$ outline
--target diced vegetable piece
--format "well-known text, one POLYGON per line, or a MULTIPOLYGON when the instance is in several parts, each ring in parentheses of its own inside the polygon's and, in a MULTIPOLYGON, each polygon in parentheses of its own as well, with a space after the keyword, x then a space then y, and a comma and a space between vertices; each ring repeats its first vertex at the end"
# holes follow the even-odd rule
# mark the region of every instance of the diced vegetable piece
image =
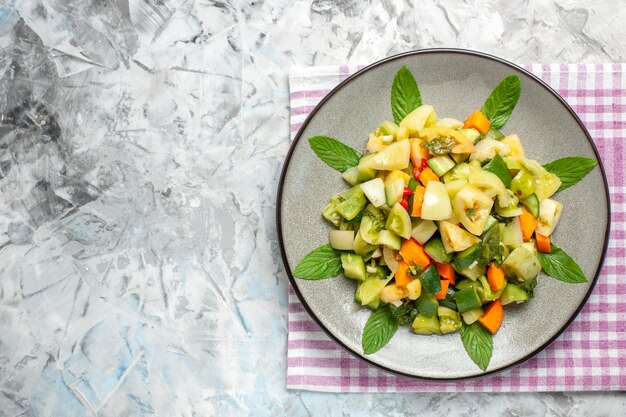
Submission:
POLYGON ((476 187, 468 184, 463 187, 456 195, 452 203, 454 212, 465 228, 471 233, 478 235, 482 234, 487 221, 490 215, 491 209, 494 204, 492 200, 476 187))
POLYGON ((528 281, 536 278, 541 270, 541 265, 535 251, 530 250, 522 244, 510 253, 501 266, 507 277, 511 278, 515 281, 520 282, 528 281))
POLYGON ((524 198, 520 199, 520 203, 536 218, 539 218, 540 212, 540 204, 539 200, 534 193, 524 198))
POLYGON ((521 163, 533 176, 535 192, 540 202, 549 197, 556 193, 561 185, 561 181, 557 175, 549 172, 540 164, 536 160, 522 159, 521 163))
POLYGON ((486 270, 485 266, 476 264, 473 264, 468 267, 463 269, 459 269, 454 262, 452 264, 456 271, 461 275, 472 280, 476 280, 481 276, 485 274, 486 270))
POLYGON ((456 282, 456 278, 454 270, 451 265, 450 263, 441 263, 435 262, 435 265, 439 274, 441 278, 450 281, 450 284, 455 284, 456 282))
POLYGON ((443 119, 438 119, 433 125, 433 126, 450 128, 451 129, 458 129, 462 127, 464 123, 456 119, 450 118, 441 118, 443 119))
POLYGON ((400 123, 400 127, 406 127, 409 131, 410 134, 414 134, 425 127, 432 124, 436 122, 437 116, 434 107, 430 105, 423 105, 418 107, 406 116, 400 123))
POLYGON ((366 281, 366 274, 365 267, 363 259, 360 255, 349 253, 341 253, 341 261, 344 272, 345 277, 354 279, 360 281, 366 281))
POLYGON ((535 235, 537 248, 539 252, 548 253, 552 252, 551 251, 551 247, 550 238, 549 236, 545 236, 541 234, 536 232, 535 235))
POLYGON ((437 226, 433 221, 427 220, 418 220, 413 226, 411 233, 411 235, 418 243, 422 245, 426 243, 434 234, 437 230, 437 226))
POLYGON ((446 189, 451 200, 452 201, 458 192, 467 184, 467 180, 455 180, 447 182, 443 185, 445 185, 446 189))
POLYGON ((514 177, 523 167, 520 158, 512 157, 503 157, 503 160, 509 170, 514 177))
POLYGON ((437 300, 441 300, 446 298, 446 297, 450 282, 448 280, 440 279, 440 284, 441 288, 439 292, 435 293, 434 295, 437 300))
POLYGON ((375 152, 373 153, 369 153, 361 157, 358 166, 357 164, 358 176, 358 182, 364 182, 370 180, 376 177, 377 171, 370 166, 376 154, 375 152))
POLYGON ((524 208, 522 208, 522 212, 520 216, 519 215, 520 225, 522 230, 523 240, 526 241, 530 240, 537 226, 537 219, 528 211, 524 208))
POLYGON ((381 210, 371 204, 366 206, 361 221, 359 231, 364 241, 371 244, 377 244, 380 232, 385 226, 384 221, 385 217, 381 210))
POLYGON ((477 130, 473 128, 462 128, 464 129, 459 129, 459 132, 463 134, 465 136, 475 145, 480 137, 480 132, 477 130))
POLYGON ((386 183, 384 187, 386 202, 389 207, 393 207, 397 203, 401 201, 403 197, 404 186, 405 186, 403 179, 397 178, 394 180, 386 183))
POLYGON ((458 144, 453 147, 451 151, 458 154, 465 153, 472 153, 474 150, 474 144, 464 135, 459 131, 452 129, 441 127, 430 127, 419 130, 419 136, 429 141, 440 138, 451 138, 458 144))
POLYGON ((455 293, 455 298, 459 312, 463 313, 472 309, 483 306, 478 295, 475 288, 473 286, 461 290, 455 293))
POLYGON ((420 174, 419 179, 425 187, 431 181, 435 182, 439 182, 439 178, 429 167, 425 167, 420 174))
POLYGON ((338 227, 342 218, 340 214, 336 211, 336 204, 340 202, 339 196, 332 196, 331 200, 327 206, 326 206, 322 212, 322 216, 329 221, 334 225, 338 227))
POLYGON ((359 176, 358 171, 358 167, 355 166, 348 169, 342 174, 342 177, 351 185, 356 185, 358 182, 359 176))
POLYGON ((483 244, 480 240, 478 243, 462 251, 455 256, 454 261, 455 265, 460 269, 464 269, 470 267, 473 263, 478 261, 482 253, 483 248, 483 244))
POLYGON ((470 162, 475 160, 481 163, 481 164, 493 158, 498 154, 502 156, 507 156, 510 152, 510 148, 505 144, 496 140, 492 139, 484 139, 478 142, 475 146, 475 150, 470 156, 470 162))
POLYGON ((444 220, 451 216, 452 210, 449 197, 445 187, 441 182, 435 181, 431 181, 427 183, 424 196, 424 201, 422 207, 422 211, 421 215, 422 219, 431 220, 444 220))
POLYGON ((477 110, 469 116, 465 121, 463 127, 466 128, 473 128, 477 130, 483 134, 488 134, 490 127, 490 120, 479 110, 477 110))
POLYGON ((540 214, 536 230, 539 233, 545 236, 550 236, 559 222, 563 207, 562 203, 547 198, 540 202, 540 214))
POLYGON ((485 226, 484 230, 488 230, 496 224, 499 222, 492 216, 489 216, 485 225, 485 226))
POLYGON ((456 292, 456 290, 451 287, 450 284, 447 292, 445 298, 438 300, 440 306, 443 306, 451 309, 455 311, 457 311, 457 307, 456 302, 454 296, 456 292))
POLYGON ((447 155, 441 155, 443 156, 438 156, 431 158, 427 160, 427 164, 438 177, 442 176, 455 166, 455 162, 447 155))
POLYGON ((457 180, 466 180, 467 182, 470 170, 470 165, 467 163, 460 163, 453 168, 445 174, 444 174, 443 178, 446 183, 457 180))
POLYGON ((368 305, 373 301, 378 298, 381 291, 388 283, 391 280, 392 276, 386 277, 382 271, 375 274, 368 274, 368 275, 365 281, 361 283, 359 289, 360 289, 359 296, 362 305, 368 305))
POLYGON ((407 168, 410 156, 410 141, 402 141, 393 143, 374 155, 367 165, 371 169, 391 171, 395 169, 400 170, 407 168))
POLYGON ((509 187, 511 191, 513 191, 518 198, 522 199, 534 193, 535 193, 535 184, 534 179, 531 173, 527 169, 522 168, 515 176, 512 180, 509 187))
POLYGON ((379 127, 380 131, 383 135, 395 135, 399 127, 399 126, 394 123, 390 121, 386 120, 381 123, 379 127))
POLYGON ((413 329, 415 333, 420 334, 426 335, 437 334, 441 334, 440 325, 436 315, 429 318, 419 313, 414 320, 412 324, 413 329))
POLYGON ((447 253, 455 251, 458 252, 466 249, 480 242, 480 239, 460 227, 446 221, 440 221, 439 226, 442 242, 447 253))
POLYGON ((499 177, 506 187, 508 187, 512 181, 512 177, 507 166, 502 158, 498 153, 491 160, 491 161, 482 168, 487 171, 491 172, 499 177))
POLYGON ((354 243, 355 235, 354 231, 346 230, 331 230, 329 233, 329 239, 331 247, 337 250, 347 250, 352 251, 354 248, 354 243))
POLYGON ((434 294, 438 293, 441 289, 440 277, 434 264, 424 271, 419 277, 423 288, 426 292, 430 294, 434 294))
POLYGON ((400 262, 399 266, 395 273, 395 281, 396 285, 400 287, 404 287, 414 280, 409 274, 409 265, 405 262, 400 262))
POLYGON ((493 262, 488 269, 487 276, 488 282, 491 288, 494 292, 498 291, 504 287, 505 278, 504 271, 493 262))
POLYGON ((384 181, 385 184, 391 183, 393 181, 397 179, 402 179, 403 181, 404 186, 407 186, 412 176, 403 171, 398 170, 394 170, 390 172, 389 172, 384 181))
POLYGON ((417 185, 414 190, 413 195, 413 199, 411 213, 411 217, 420 217, 421 215, 424 198, 425 192, 425 187, 421 186, 422 185, 417 185))
POLYGON ((425 160, 429 158, 429 151, 423 145, 423 140, 418 138, 409 138, 411 151, 410 158, 415 168, 416 167, 421 167, 422 160, 425 160))
POLYGON ((500 298, 501 304, 505 305, 509 304, 513 302, 520 303, 525 301, 530 298, 527 292, 517 285, 513 284, 508 284, 504 289, 500 298))
MULTIPOLYGON (((376 297, 375 299, 368 304, 367 303, 367 307, 373 310, 375 310, 380 306, 381 302, 380 298, 376 297)), ((358 282, 357 286, 356 286, 354 299, 358 304, 362 304, 360 297, 361 286, 361 282, 358 282)))
POLYGON ((469 184, 482 188, 494 190, 498 198, 498 204, 502 207, 507 207, 510 203, 510 197, 504 184, 499 177, 492 173, 481 169, 470 169, 470 173, 468 179, 469 184))
POLYGON ((475 308, 462 313, 463 321, 467 324, 469 325, 477 321, 482 316, 484 312, 482 308, 483 307, 477 307, 475 308))
POLYGON ((507 145, 510 149, 509 155, 512 157, 525 158, 525 151, 517 134, 511 134, 501 139, 501 142, 507 145))
POLYGON ((382 302, 391 303, 397 302, 401 300, 406 297, 408 293, 407 289, 396 284, 392 284, 384 287, 380 292, 379 296, 382 302))
POLYGON ((441 239, 439 236, 433 236, 424 246, 424 250, 428 256, 436 262, 442 263, 446 263, 451 262, 452 256, 446 252, 441 239))
POLYGON ((480 299, 481 297, 481 302, 485 303, 487 301, 492 301, 498 299, 501 295, 504 289, 508 283, 506 280, 503 281, 502 286, 499 290, 495 291, 492 290, 490 284, 485 276, 480 276, 477 280, 481 283, 482 291, 478 292, 480 299))
POLYGON ((503 309, 502 304, 499 300, 495 300, 488 306, 483 315, 479 318, 479 322, 488 330, 493 334, 497 332, 501 325, 503 320, 503 309))
POLYGON ((400 250, 401 246, 401 237, 392 232, 388 230, 380 230, 376 243, 380 245, 383 245, 393 250, 400 250))
POLYGON ((518 205, 512 205, 508 207, 504 208, 498 207, 500 206, 496 204, 495 210, 498 215, 502 217, 517 217, 523 214, 522 209, 523 208, 516 206, 518 205))
POLYGON ((437 313, 439 320, 441 333, 445 334, 457 331, 461 328, 461 319, 460 315, 457 311, 443 306, 439 306, 437 313))
POLYGON ((523 243, 523 234, 519 217, 515 217, 511 222, 505 225, 501 240, 503 244, 509 247, 516 247, 523 243))
POLYGON ((385 189, 383 180, 379 178, 375 178, 371 180, 361 184, 359 185, 368 199, 375 207, 379 207, 386 203, 385 189))
POLYGON ((396 251, 392 250, 387 247, 383 247, 383 259, 385 263, 392 273, 395 274, 400 264, 398 259, 399 253, 396 251))
POLYGON ((387 229, 406 239, 409 239, 411 235, 411 220, 409 215, 402 205, 396 203, 392 208, 387 218, 386 225, 386 229, 387 229))
POLYGON ((426 317, 432 317, 436 315, 439 304, 433 295, 427 294, 424 290, 416 301, 415 305, 418 312, 426 317))
POLYGON ((407 297, 411 300, 416 300, 420 297, 421 293, 421 282, 419 279, 415 279, 406 285, 406 288, 408 292, 408 293, 407 297))
POLYGON ((336 204, 336 211, 340 214, 347 220, 352 220, 365 206, 367 202, 364 194, 360 186, 356 186, 339 195, 341 201, 336 204))
POLYGON ((430 264, 430 258, 426 253, 423 247, 413 239, 408 239, 403 242, 401 247, 400 254, 405 262, 409 265, 419 265, 422 269, 426 269, 430 264))
MULTIPOLYGON (((367 256, 378 247, 370 244, 363 239, 360 229, 355 233, 354 248, 355 253, 362 256, 367 256)), ((361 229, 363 225, 361 222, 361 229)))

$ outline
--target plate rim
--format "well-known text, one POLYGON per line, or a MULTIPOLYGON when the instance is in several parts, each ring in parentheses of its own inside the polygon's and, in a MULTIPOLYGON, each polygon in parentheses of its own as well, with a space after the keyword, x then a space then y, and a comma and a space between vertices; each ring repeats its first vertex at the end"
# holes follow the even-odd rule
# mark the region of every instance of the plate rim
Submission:
POLYGON ((488 377, 510 369, 527 361, 542 351, 555 341, 571 324, 578 316, 592 294, 605 261, 609 240, 611 224, 611 202, 606 173, 596 146, 589 132, 583 122, 572 108, 558 92, 537 76, 524 68, 505 59, 483 52, 460 48, 425 48, 401 53, 389 56, 368 65, 359 70, 342 81, 323 97, 306 118, 296 134, 285 157, 279 178, 276 201, 276 214, 277 238, 284 270, 297 297, 309 315, 325 333, 343 349, 358 359, 386 372, 399 376, 420 380, 426 382, 436 382, 441 383, 467 381, 488 377), (606 229, 600 261, 596 272, 584 297, 571 316, 557 332, 544 343, 528 354, 514 362, 496 369, 473 375, 447 378, 421 376, 408 373, 389 368, 370 359, 346 345, 325 326, 313 311, 304 298, 298 287, 289 267, 283 239, 282 224, 282 202, 284 183, 292 155, 306 128, 316 114, 335 93, 354 80, 377 66, 402 58, 410 55, 450 53, 484 58, 503 64, 523 73, 538 83, 554 96, 571 115, 582 130, 593 150, 600 169, 607 201, 607 216, 606 229))

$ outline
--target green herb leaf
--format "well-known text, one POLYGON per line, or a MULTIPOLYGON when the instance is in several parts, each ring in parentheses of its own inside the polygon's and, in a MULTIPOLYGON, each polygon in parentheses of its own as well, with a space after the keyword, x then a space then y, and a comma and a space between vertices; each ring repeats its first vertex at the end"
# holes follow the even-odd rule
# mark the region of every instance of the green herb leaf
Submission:
POLYGON ((314 280, 323 279, 338 276, 342 270, 342 266, 340 256, 340 252, 332 248, 328 243, 313 250, 302 259, 296 267, 293 272, 294 277, 303 279, 314 280))
POLYGON ((408 114, 414 110, 422 104, 420 92, 415 79, 409 69, 404 65, 397 73, 392 84, 391 101, 392 111, 396 125, 399 124, 404 118, 408 114))
POLYGON ((396 332, 399 326, 399 319, 393 315, 388 305, 385 305, 373 312, 367 321, 362 336, 362 346, 365 354, 370 354, 378 351, 388 343, 396 332))
POLYGON ((551 243, 551 253, 546 253, 538 252, 538 255, 542 268, 546 274, 560 281, 571 283, 583 283, 588 281, 583 272, 576 262, 564 251, 551 243))
POLYGON ((551 162, 544 165, 544 168, 548 171, 557 175, 561 181, 561 185, 557 191, 561 191, 577 183, 581 180, 597 165, 596 161, 590 158, 582 157, 565 157, 551 162))
POLYGON ((335 139, 324 136, 315 136, 308 139, 312 149, 317 155, 318 157, 332 168, 337 170, 342 173, 350 168, 358 165, 360 157, 359 152, 335 139))
POLYGON ((434 155, 439 156, 450 154, 452 150, 457 144, 452 138, 446 136, 446 137, 435 138, 429 141, 422 143, 423 147, 431 151, 434 155))
POLYGON ((493 341, 491 333, 482 326, 479 322, 475 322, 470 325, 466 325, 463 321, 460 333, 463 345, 466 351, 472 360, 481 370, 485 371, 491 359, 493 351, 493 341))
POLYGON ((537 278, 534 278, 534 279, 526 281, 522 284, 520 286, 528 295, 530 300, 534 298, 534 291, 536 287, 538 282, 537 278))
POLYGON ((519 78, 514 74, 503 79, 492 92, 483 105, 482 111, 491 123, 491 128, 495 129, 499 129, 506 123, 518 101, 520 95, 521 85, 519 78))

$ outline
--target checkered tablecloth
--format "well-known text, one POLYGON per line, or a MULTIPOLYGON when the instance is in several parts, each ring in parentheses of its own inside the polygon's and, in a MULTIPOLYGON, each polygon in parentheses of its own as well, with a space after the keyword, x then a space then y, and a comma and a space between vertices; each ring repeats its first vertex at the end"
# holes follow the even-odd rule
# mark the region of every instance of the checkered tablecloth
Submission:
MULTIPOLYGON (((626 64, 532 64, 524 67, 548 83, 564 97, 584 122, 596 144, 607 174, 611 198, 612 221, 609 247, 599 279, 593 293, 578 317, 556 341, 529 361, 497 375, 465 382, 447 383, 430 383, 389 374, 353 357, 325 334, 306 312, 292 289, 289 289, 288 351, 287 388, 334 392, 422 392, 426 391, 451 392, 463 391, 488 392, 626 390, 626 188, 624 184, 626 129, 626 64)), ((332 67, 294 68, 290 73, 291 133, 292 139, 316 104, 340 82, 360 67, 332 67)))

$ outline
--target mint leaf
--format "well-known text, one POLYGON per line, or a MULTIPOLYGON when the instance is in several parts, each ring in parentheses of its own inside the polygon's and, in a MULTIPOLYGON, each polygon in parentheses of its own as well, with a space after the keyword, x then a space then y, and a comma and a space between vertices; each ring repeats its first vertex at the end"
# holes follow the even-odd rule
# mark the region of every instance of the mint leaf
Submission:
POLYGON ((332 248, 328 243, 313 250, 302 259, 293 271, 293 276, 297 278, 313 280, 323 279, 338 276, 342 270, 342 266, 340 258, 340 252, 332 248))
POLYGON ((506 123, 518 101, 520 95, 521 85, 519 78, 514 74, 503 79, 492 92, 483 105, 482 111, 491 123, 491 128, 495 129, 499 129, 506 123))
POLYGON ((396 125, 399 124, 404 118, 408 114, 414 110, 422 104, 420 92, 415 79, 409 69, 404 65, 397 73, 392 84, 391 101, 392 111, 396 125))
POLYGON ((364 328, 362 339, 362 347, 365 354, 370 354, 376 352, 386 345, 389 342, 396 332, 399 326, 399 320, 392 313, 388 305, 385 305, 373 312, 368 319, 364 328))
POLYGON ((472 360, 481 370, 485 371, 489 364, 493 351, 493 341, 491 333, 482 326, 479 322, 475 322, 470 325, 466 325, 463 321, 460 333, 463 345, 466 351, 472 360))
POLYGON ((560 281, 571 283, 583 283, 588 281, 583 272, 576 262, 564 251, 551 243, 551 253, 546 253, 538 252, 538 255, 542 268, 546 274, 560 281))
POLYGON ((335 139, 324 136, 315 136, 308 139, 312 149, 322 161, 323 161, 332 168, 343 173, 348 169, 358 165, 360 157, 359 152, 335 139))
POLYGON ((551 162, 544 165, 544 168, 548 171, 557 175, 561 181, 561 185, 557 191, 561 191, 577 183, 581 180, 598 164, 594 159, 583 157, 566 157, 551 162))

